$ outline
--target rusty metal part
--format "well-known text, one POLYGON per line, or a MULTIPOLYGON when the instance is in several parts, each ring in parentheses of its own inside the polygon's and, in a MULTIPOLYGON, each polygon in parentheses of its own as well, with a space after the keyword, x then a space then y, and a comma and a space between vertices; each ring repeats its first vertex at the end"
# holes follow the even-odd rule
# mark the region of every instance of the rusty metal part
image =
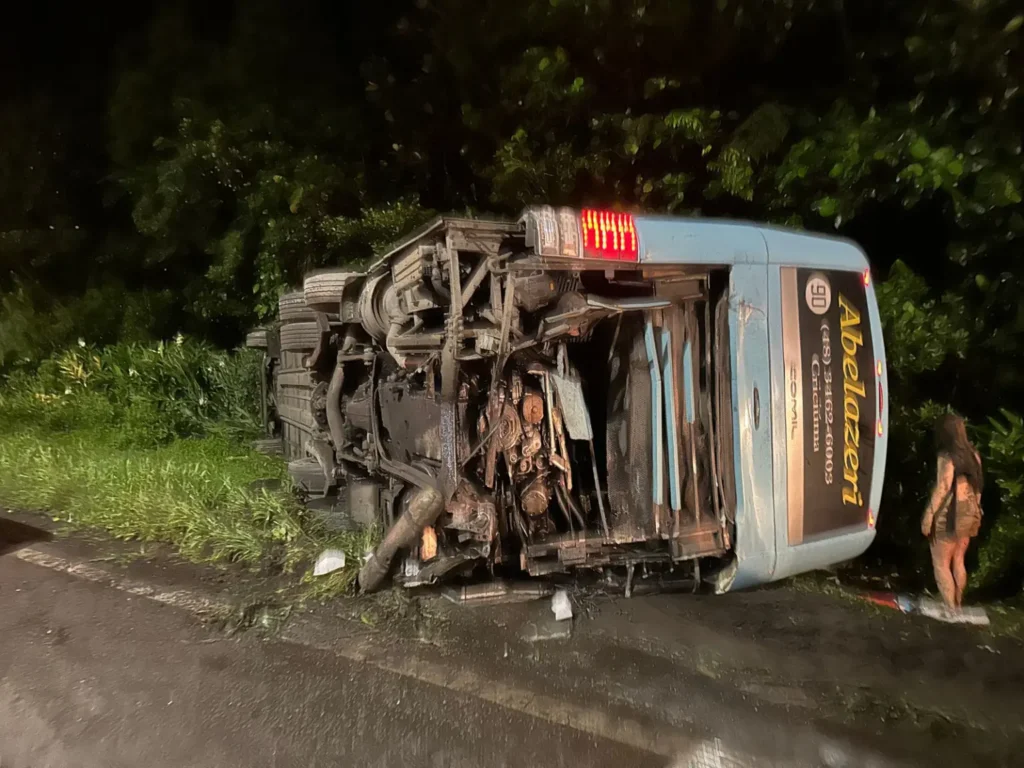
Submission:
POLYGON ((553 453, 549 456, 551 465, 555 467, 565 474, 569 471, 569 465, 562 457, 555 453, 553 453))
MULTIPOLYGON (((465 468, 471 459, 473 459, 481 450, 484 446, 488 445, 491 439, 497 431, 500 421, 484 433, 478 444, 473 448, 462 462, 462 467, 465 468)), ((486 418, 481 415, 480 420, 485 430, 487 426, 486 418)))
POLYGON ((393 559, 398 550, 412 546, 420 536, 423 529, 435 522, 444 509, 443 497, 437 490, 430 488, 418 488, 407 493, 403 498, 403 512, 388 531, 374 553, 369 558, 359 572, 358 581, 360 588, 365 592, 371 592, 378 589, 387 576, 393 559))
POLYGON ((459 604, 487 605, 498 603, 511 603, 526 602, 551 596, 554 592, 554 587, 548 584, 540 583, 510 583, 502 581, 494 581, 489 583, 469 585, 457 588, 449 588, 444 590, 443 595, 452 602, 459 604))
POLYGON ((519 405, 522 399, 524 392, 524 387, 521 374, 514 369, 509 378, 509 388, 510 398, 514 405, 519 405))
POLYGON ((536 517, 545 514, 549 505, 552 491, 546 477, 538 473, 523 489, 520 495, 521 504, 524 512, 530 517, 536 517))
POLYGON ((497 533, 497 513, 494 499, 488 494, 477 488, 467 480, 462 479, 453 497, 446 505, 446 510, 452 519, 445 524, 446 528, 462 531, 470 534, 475 538, 483 542, 490 542, 497 533))
POLYGON ((529 459, 538 454, 542 447, 542 438, 540 432, 535 429, 526 429, 520 447, 521 458, 529 459))
POLYGON ((528 390, 523 397, 521 407, 524 420, 529 424, 540 424, 544 417, 544 400, 540 393, 532 390, 528 390))
POLYGON ((502 450, 509 452, 517 445, 522 435, 522 427, 517 413, 514 407, 508 403, 504 403, 501 409, 498 426, 497 438, 502 450))

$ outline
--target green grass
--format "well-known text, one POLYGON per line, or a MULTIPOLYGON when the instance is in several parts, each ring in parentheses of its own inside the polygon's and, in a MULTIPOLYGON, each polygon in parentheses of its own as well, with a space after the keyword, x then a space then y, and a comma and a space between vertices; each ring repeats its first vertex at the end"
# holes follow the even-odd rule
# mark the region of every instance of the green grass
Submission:
POLYGON ((324 599, 350 587, 364 551, 373 544, 373 534, 330 534, 306 516, 290 494, 285 465, 280 460, 258 454, 221 437, 177 440, 154 448, 122 448, 117 433, 95 428, 62 433, 45 429, 22 429, 0 433, 0 497, 6 505, 45 511, 74 526, 100 529, 122 539, 167 542, 190 561, 217 563, 233 562, 253 566, 270 563, 293 571, 329 545, 346 551, 348 565, 344 571, 316 579, 306 575, 313 595, 324 599), (253 484, 268 478, 282 481, 285 492, 264 490, 253 484))
POLYGON ((228 353, 180 336, 167 343, 113 345, 98 349, 83 341, 33 365, 0 374, 0 503, 42 511, 73 526, 103 530, 117 538, 168 543, 189 560, 299 570, 327 546, 344 550, 349 566, 343 570, 318 579, 305 574, 306 594, 324 599, 350 588, 365 550, 373 546, 375 533, 332 534, 306 515, 291 492, 284 462, 252 452, 244 445, 263 431, 258 422, 263 357, 254 349, 228 353), (280 480, 281 491, 263 491, 257 481, 280 480))

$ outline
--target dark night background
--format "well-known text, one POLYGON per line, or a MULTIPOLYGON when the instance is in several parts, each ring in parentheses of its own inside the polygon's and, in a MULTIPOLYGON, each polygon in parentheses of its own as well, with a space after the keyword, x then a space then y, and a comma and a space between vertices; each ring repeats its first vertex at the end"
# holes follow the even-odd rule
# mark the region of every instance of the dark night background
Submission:
POLYGON ((0 113, 0 371, 24 369, 82 337, 95 344, 166 338, 180 331, 229 348, 273 310, 278 293, 312 267, 358 260, 437 211, 513 213, 526 203, 593 204, 695 215, 729 215, 842 234, 857 239, 872 259, 885 321, 890 367, 893 429, 880 551, 902 552, 912 545, 923 495, 931 478, 930 423, 943 408, 953 407, 971 417, 994 489, 987 502, 988 582, 1019 586, 1024 522, 1024 432, 1012 412, 1021 410, 1024 313, 1017 291, 1024 224, 1022 14, 1011 0, 826 1, 664 0, 431 0, 342 3, 243 2, 37 3, 4 14, 0 113))

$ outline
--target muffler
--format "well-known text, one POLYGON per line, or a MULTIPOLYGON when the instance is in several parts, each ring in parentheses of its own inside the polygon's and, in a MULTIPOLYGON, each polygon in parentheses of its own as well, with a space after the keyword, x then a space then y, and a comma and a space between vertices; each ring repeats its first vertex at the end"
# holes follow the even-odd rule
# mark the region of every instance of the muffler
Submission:
POLYGON ((439 492, 432 488, 416 488, 407 493, 403 498, 403 512, 385 535, 379 546, 362 567, 358 575, 358 585, 363 592, 371 592, 378 589, 387 576, 393 559, 399 549, 410 547, 417 542, 424 528, 437 520, 444 508, 443 498, 439 492))

